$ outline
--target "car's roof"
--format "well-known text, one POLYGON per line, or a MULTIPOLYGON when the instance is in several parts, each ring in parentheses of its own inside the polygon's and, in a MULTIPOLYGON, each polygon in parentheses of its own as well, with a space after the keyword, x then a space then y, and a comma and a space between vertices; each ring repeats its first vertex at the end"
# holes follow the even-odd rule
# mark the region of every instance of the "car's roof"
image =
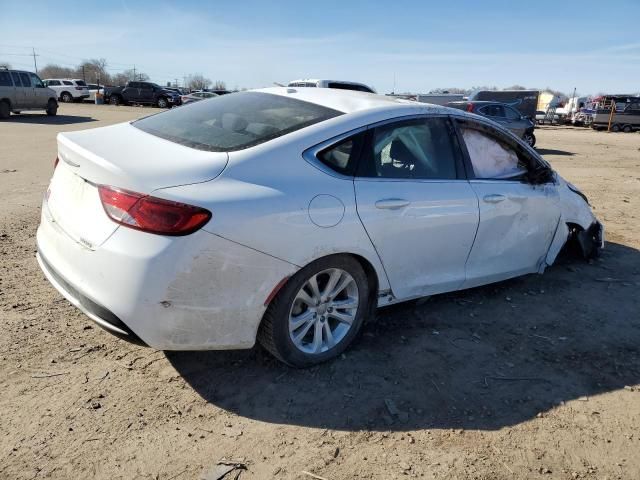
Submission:
POLYGON ((453 112, 454 110, 449 108, 395 98, 388 96, 350 90, 307 87, 273 87, 255 90, 255 91, 284 96, 320 105, 345 113, 351 113, 383 107, 400 110, 421 108, 426 113, 434 113, 453 112))

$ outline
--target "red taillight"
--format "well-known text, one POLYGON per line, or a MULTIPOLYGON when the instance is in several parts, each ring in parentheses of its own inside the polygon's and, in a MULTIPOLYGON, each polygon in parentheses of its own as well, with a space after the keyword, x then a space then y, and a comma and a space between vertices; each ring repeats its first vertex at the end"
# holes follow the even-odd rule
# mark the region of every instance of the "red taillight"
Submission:
POLYGON ((472 114, 473 110, 473 105, 472 103, 468 103, 467 106, 467 112, 471 112, 472 114))
POLYGON ((105 211, 112 220, 124 226, 150 233, 173 236, 187 235, 196 231, 206 224, 211 217, 211 212, 202 208, 149 196, 109 186, 102 185, 98 187, 101 200, 105 211))
POLYGON ((54 161, 54 170, 55 170, 59 162, 59 158, 58 155, 54 161))

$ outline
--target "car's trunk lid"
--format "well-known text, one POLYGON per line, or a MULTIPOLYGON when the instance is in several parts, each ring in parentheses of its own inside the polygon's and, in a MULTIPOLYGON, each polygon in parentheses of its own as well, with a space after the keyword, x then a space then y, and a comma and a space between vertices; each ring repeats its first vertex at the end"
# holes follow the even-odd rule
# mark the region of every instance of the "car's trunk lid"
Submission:
POLYGON ((204 182, 217 177, 225 168, 228 158, 226 153, 198 151, 145 133, 129 124, 122 124, 104 128, 77 132, 58 134, 58 154, 59 162, 47 192, 46 215, 71 238, 87 248, 94 249, 100 246, 119 226, 106 215, 99 196, 98 185, 107 185, 146 194, 162 188, 204 182))

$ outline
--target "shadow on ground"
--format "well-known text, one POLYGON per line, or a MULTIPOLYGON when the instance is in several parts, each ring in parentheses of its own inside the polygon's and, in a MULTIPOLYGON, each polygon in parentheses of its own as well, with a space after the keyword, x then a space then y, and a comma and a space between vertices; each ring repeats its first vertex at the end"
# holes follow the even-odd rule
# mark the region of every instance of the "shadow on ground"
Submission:
POLYGON ((526 421, 564 401, 601 394, 640 382, 640 298, 637 293, 640 282, 640 251, 610 242, 600 259, 593 262, 564 258, 542 276, 532 275, 476 289, 433 297, 419 305, 415 302, 379 310, 378 319, 365 325, 362 338, 339 360, 306 370, 293 370, 278 363, 258 348, 242 352, 167 352, 167 358, 198 394, 209 402, 241 416, 268 422, 347 430, 396 430, 432 428, 496 429, 526 421))
POLYGON ((45 114, 30 114, 19 114, 15 115, 13 114, 5 121, 15 123, 33 124, 52 125, 67 125, 91 122, 98 121, 92 117, 82 116, 59 115, 53 116, 49 116, 45 114))
POLYGON ((547 155, 568 156, 572 156, 575 154, 572 152, 570 152, 562 150, 552 149, 543 148, 539 148, 535 150, 537 151, 537 153, 541 155, 547 155))

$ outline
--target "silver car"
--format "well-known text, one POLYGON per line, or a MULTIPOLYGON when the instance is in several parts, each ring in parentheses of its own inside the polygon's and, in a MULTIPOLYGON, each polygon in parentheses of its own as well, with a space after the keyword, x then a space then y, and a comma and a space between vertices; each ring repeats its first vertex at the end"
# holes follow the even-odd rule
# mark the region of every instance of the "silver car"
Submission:
POLYGON ((45 86, 40 78, 34 73, 26 71, 16 70, 10 70, 0 66, 0 119, 8 118, 12 112, 17 113, 27 110, 45 110, 47 114, 51 116, 56 115, 58 106, 57 97, 56 92, 45 86))

